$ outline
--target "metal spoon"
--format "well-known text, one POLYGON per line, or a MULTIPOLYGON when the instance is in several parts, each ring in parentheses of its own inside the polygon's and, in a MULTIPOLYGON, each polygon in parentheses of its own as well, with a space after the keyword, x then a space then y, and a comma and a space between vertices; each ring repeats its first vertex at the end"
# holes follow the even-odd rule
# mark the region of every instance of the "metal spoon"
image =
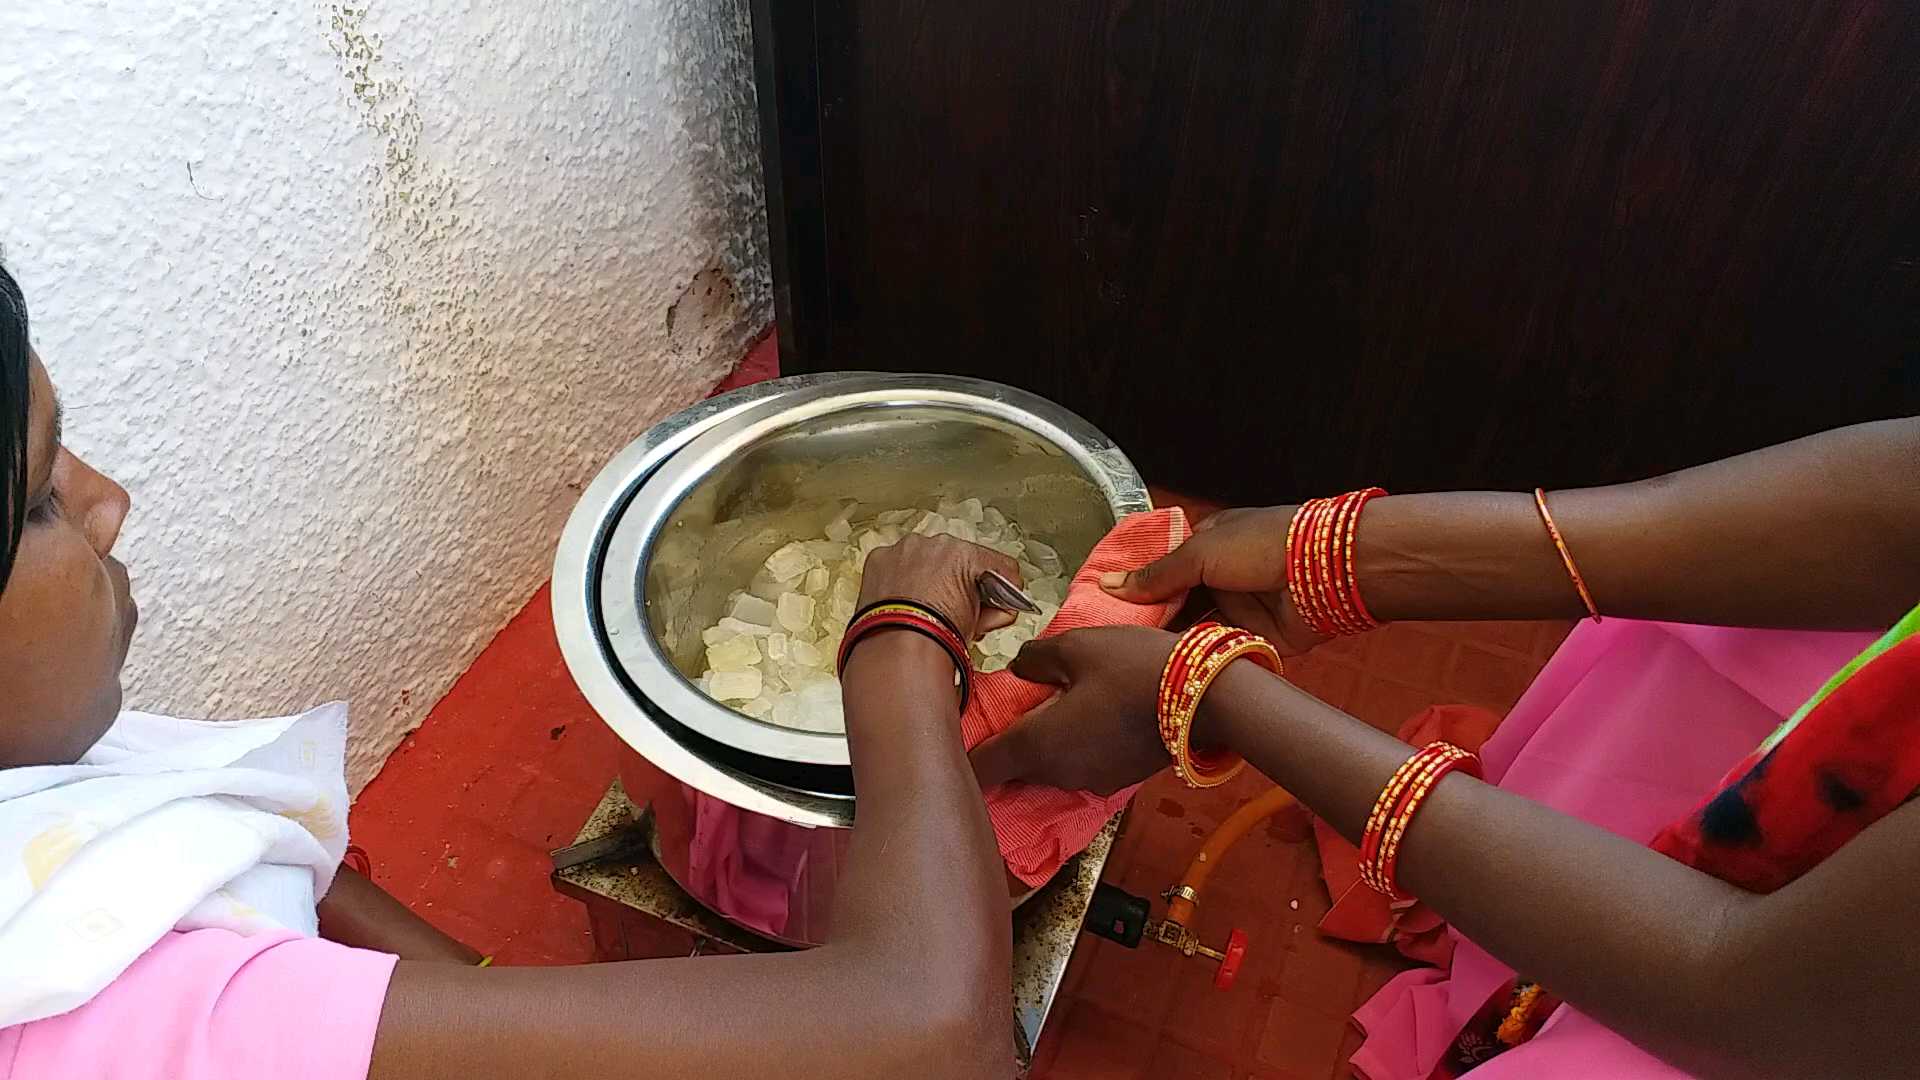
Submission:
POLYGON ((988 570, 981 573, 976 581, 978 594, 984 604, 1000 609, 1019 613, 1042 614, 1043 610, 1038 603, 1003 575, 995 571, 988 570))

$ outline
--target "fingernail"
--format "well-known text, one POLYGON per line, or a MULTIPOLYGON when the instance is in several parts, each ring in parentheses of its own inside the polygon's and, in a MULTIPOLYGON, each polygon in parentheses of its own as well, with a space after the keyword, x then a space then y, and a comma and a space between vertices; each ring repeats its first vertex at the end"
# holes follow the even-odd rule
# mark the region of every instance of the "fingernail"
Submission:
POLYGON ((1124 572, 1108 572, 1100 575, 1098 581, 1102 588, 1112 590, 1120 588, 1125 585, 1128 575, 1124 572))

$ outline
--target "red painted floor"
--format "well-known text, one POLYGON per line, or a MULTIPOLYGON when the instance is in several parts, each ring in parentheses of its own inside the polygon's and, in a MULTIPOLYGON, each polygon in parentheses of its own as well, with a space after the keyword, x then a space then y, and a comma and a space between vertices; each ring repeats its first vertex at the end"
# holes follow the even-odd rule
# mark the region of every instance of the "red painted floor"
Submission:
MULTIPOLYGON (((506 964, 586 963, 592 954, 584 908, 550 890, 547 853, 569 842, 614 775, 613 738, 573 686, 555 642, 545 587, 496 638, 360 796, 351 813, 354 840, 373 855, 376 880, 438 925, 506 964)), ((1313 928, 1328 902, 1311 845, 1274 830, 1256 830, 1231 851, 1203 898, 1196 930, 1216 945, 1235 926, 1250 934, 1249 959, 1232 991, 1215 991, 1210 966, 1150 943, 1136 950, 1084 937, 1036 1061, 1035 1075, 1056 1080, 1285 1080, 1341 1077, 1355 1040, 1345 1019, 1354 1007, 1401 966, 1391 949, 1322 942, 1313 928)), ((1427 704, 1478 703, 1505 712, 1567 631, 1565 624, 1404 624, 1332 644, 1290 667, 1299 682, 1325 700, 1389 731, 1427 704)), ((1193 793, 1164 777, 1143 788, 1106 878, 1136 895, 1156 896, 1176 879, 1208 831, 1268 784, 1248 774, 1217 791, 1193 793)), ((768 337, 719 390, 777 375, 777 349, 768 337)))
MULTIPOLYGON (((1215 947, 1237 926, 1249 934, 1249 954, 1234 988, 1223 993, 1211 987, 1212 965, 1150 944, 1135 949, 1084 937, 1036 1061, 1035 1076, 1056 1080, 1323 1080, 1349 1075, 1345 1062, 1358 1040, 1346 1020, 1353 1009, 1404 965, 1391 948, 1322 941, 1314 927, 1329 905, 1312 841, 1296 841, 1279 829, 1255 829, 1228 853, 1203 894, 1195 930, 1215 947)), ((1400 624, 1331 644, 1289 665, 1290 677, 1318 697, 1388 731, 1431 704, 1462 702, 1484 705, 1504 714, 1567 632, 1566 624, 1483 623, 1479 624, 1400 624)), ((1155 898, 1176 881, 1205 836, 1237 807, 1271 786, 1251 772, 1216 791, 1193 792, 1166 774, 1149 783, 1135 799, 1128 830, 1117 846, 1105 879, 1132 893, 1155 898)))

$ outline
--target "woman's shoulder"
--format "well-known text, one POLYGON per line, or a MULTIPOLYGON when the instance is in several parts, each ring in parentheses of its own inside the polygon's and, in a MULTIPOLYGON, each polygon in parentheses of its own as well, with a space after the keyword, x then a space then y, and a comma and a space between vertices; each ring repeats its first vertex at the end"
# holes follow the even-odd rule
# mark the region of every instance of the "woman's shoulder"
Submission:
POLYGON ((167 934, 90 1002, 66 1014, 0 1030, 0 1080, 59 1075, 194 1079, 270 1075, 298 1080, 359 1080, 366 1075, 373 1039, 396 957, 284 932, 249 935, 211 929, 167 934))

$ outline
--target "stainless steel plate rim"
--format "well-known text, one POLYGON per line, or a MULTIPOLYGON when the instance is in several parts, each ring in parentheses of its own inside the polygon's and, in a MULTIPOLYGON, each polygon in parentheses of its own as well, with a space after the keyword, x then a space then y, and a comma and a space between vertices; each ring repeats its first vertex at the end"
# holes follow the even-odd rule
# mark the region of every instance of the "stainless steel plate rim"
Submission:
MULTIPOLYGON (((638 608, 630 576, 655 531, 699 477, 731 453, 789 424, 855 407, 941 405, 991 416, 1029 430, 1066 454, 1104 494, 1118 516, 1151 507, 1134 466, 1102 433, 1072 413, 1037 396, 995 383, 950 376, 836 373, 775 380, 715 398, 656 425, 610 461, 583 493, 562 535, 555 561, 552 607, 563 656, 587 700, 628 745, 680 781, 742 808, 803 825, 843 827, 851 823, 852 801, 793 792, 708 759, 669 734, 651 708, 701 734, 758 723, 704 696, 667 662, 638 608), (635 512, 636 496, 671 458, 680 478, 674 496, 635 512), (627 684, 630 679, 646 700, 638 700, 627 684)), ((813 764, 846 765, 846 742, 841 735, 793 731, 790 749, 774 756, 813 764)))

